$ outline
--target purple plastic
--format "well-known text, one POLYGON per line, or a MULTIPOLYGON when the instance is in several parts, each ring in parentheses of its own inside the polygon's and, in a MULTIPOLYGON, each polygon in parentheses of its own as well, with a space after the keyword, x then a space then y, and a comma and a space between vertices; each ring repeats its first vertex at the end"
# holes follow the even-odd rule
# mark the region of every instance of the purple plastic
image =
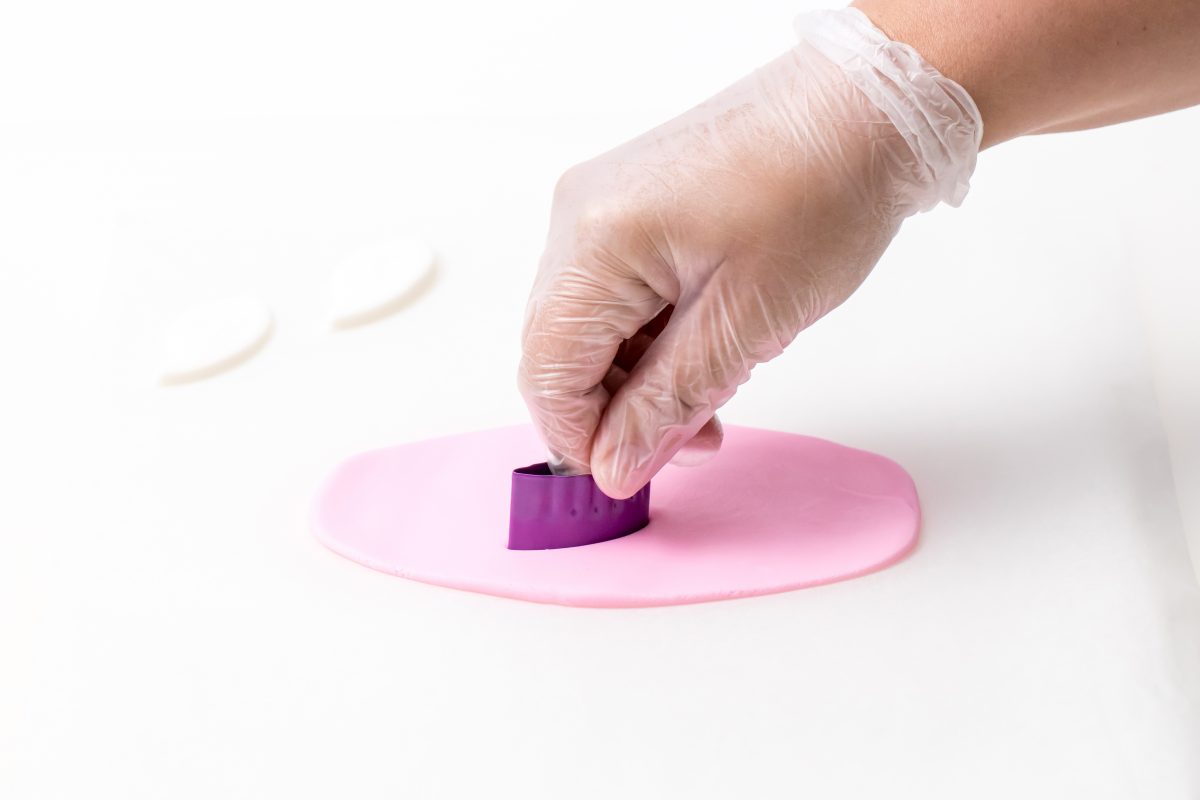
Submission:
POLYGON ((555 476, 545 462, 514 470, 512 478, 508 548, 512 550, 536 550, 565 548, 598 543, 626 536, 646 526, 649 521, 649 483, 627 500, 615 500, 602 493, 590 475, 570 476, 555 476))

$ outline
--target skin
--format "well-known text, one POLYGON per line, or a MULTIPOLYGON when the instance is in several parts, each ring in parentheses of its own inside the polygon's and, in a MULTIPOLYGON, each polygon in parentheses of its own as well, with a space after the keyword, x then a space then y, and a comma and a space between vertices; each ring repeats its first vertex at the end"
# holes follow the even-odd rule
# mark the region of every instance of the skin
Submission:
POLYGON ((984 148, 1027 134, 1088 129, 1168 112, 1200 103, 1200 3, 1193 0, 980 0, 968 4, 957 0, 859 0, 853 4, 892 39, 912 45, 926 60, 967 89, 978 106, 984 122, 984 148))

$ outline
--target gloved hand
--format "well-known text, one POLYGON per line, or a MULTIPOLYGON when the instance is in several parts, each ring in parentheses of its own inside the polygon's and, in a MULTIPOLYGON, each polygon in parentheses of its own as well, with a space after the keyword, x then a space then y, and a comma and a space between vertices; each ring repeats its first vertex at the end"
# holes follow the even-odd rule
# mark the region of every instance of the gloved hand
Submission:
POLYGON ((592 472, 602 491, 618 500, 632 495, 699 432, 692 449, 712 452, 721 438, 714 414, 750 376, 751 368, 780 354, 799 332, 845 300, 866 277, 905 217, 945 200, 957 206, 965 194, 983 130, 977 109, 965 90, 940 74, 908 46, 890 41, 856 9, 805 15, 798 20, 799 45, 691 111, 603 155, 567 170, 556 187, 549 234, 527 310, 518 383, 559 473, 592 472))

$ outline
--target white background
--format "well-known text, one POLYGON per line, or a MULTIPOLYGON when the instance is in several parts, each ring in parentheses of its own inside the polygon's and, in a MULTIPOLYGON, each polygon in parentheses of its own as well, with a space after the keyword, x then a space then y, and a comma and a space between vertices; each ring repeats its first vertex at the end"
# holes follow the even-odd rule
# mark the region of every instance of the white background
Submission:
POLYGON ((513 385, 520 318, 558 172, 690 106, 789 45, 796 3, 237 4, 26 4, 0 12, 0 343, 4 367, 0 445, 0 795, 15 797, 613 797, 1196 797, 1200 788, 1200 594, 1184 548, 1186 528, 1200 545, 1200 245, 1197 241, 1200 113, 1189 111, 1104 131, 1019 141, 983 155, 966 206, 911 219, 864 289, 757 376, 727 408, 725 420, 822 436, 892 456, 915 475, 926 518, 921 547, 897 568, 833 587, 724 604, 615 613, 544 607, 421 586, 367 571, 319 548, 306 529, 310 492, 337 459, 364 447, 517 422, 525 415, 513 385), (322 325, 326 273, 355 247, 415 229, 439 250, 439 279, 421 303, 376 326, 332 334, 322 325), (276 310, 276 336, 254 361, 209 382, 163 389, 153 382, 161 330, 192 303, 243 291, 259 292, 276 310))

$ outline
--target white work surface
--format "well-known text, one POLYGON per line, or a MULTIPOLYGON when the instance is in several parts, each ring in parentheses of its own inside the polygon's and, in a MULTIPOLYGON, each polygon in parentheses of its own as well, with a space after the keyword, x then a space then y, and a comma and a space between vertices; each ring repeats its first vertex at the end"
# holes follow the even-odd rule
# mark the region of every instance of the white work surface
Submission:
POLYGON ((533 605, 412 583, 367 570, 322 549, 307 529, 311 492, 337 460, 360 449, 524 420, 514 383, 519 327, 558 171, 698 101, 789 43, 792 3, 695 6, 627 2, 572 9, 549 3, 412 11, 341 4, 327 15, 243 4, 205 6, 204 16, 94 4, 5 25, 0 46, 0 311, 3 401, 0 437, 0 798, 42 798, 1077 798, 1200 798, 1200 595, 1184 539, 1200 520, 1197 204, 1199 113, 1192 111, 1109 131, 1022 141, 983 155, 967 204, 911 219, 866 286, 742 389, 725 420, 812 434, 889 455, 915 476, 925 516, 921 545, 901 565, 855 581, 764 598, 662 609, 603 611, 533 605), (438 281, 412 308, 372 326, 331 334, 322 322, 327 271, 353 249, 411 229, 426 235, 440 253, 438 281), (228 374, 188 386, 154 385, 161 330, 192 303, 246 290, 259 293, 276 309, 276 335, 260 355, 228 374))

